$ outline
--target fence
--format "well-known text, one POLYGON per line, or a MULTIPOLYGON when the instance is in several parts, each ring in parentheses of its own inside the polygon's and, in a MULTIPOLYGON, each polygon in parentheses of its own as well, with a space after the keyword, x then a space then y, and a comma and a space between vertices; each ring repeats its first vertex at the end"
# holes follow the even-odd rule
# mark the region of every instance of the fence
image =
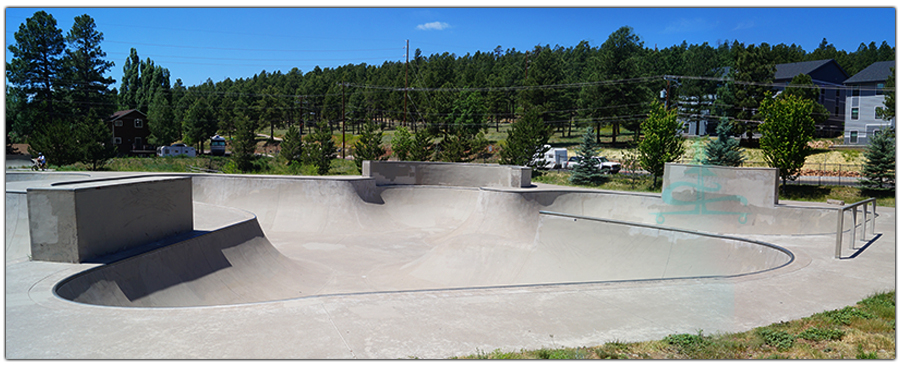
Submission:
MULTIPOLYGON (((817 163, 806 162, 801 170, 797 178, 787 183, 794 184, 826 185, 849 186, 857 186, 864 164, 830 163, 825 162, 817 163)), ((768 167, 767 163, 763 161, 746 161, 741 165, 744 167, 768 167)), ((690 160, 682 158, 678 163, 690 163, 690 160)))

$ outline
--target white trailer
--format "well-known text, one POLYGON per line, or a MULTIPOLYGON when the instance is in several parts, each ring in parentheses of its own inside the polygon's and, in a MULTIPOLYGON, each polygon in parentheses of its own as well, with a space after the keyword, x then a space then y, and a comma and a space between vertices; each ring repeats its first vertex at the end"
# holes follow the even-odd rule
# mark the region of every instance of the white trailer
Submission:
POLYGON ((552 148, 551 145, 544 145, 546 152, 536 158, 536 167, 546 169, 555 169, 565 167, 568 160, 567 149, 563 148, 552 148))
POLYGON ((182 143, 179 143, 168 146, 162 146, 157 148, 157 156, 162 157, 170 157, 179 156, 196 157, 196 152, 195 148, 186 145, 182 143))

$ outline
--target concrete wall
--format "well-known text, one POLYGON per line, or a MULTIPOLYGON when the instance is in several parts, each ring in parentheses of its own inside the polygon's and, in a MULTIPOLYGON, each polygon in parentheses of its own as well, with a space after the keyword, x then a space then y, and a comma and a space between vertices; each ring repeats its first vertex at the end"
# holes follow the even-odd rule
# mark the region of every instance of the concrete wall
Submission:
POLYGON ((32 260, 78 263, 153 242, 177 234, 193 231, 193 206, 191 196, 191 178, 160 178, 130 179, 27 189, 28 218, 31 237, 32 260))
POLYGON ((714 199, 730 196, 736 202, 751 206, 766 207, 772 207, 778 203, 777 193, 778 177, 778 170, 774 168, 747 168, 693 165, 668 163, 665 167, 663 178, 663 200, 670 204, 682 204, 704 202, 708 204, 716 203, 714 199))
POLYGON ((531 186, 531 168, 526 167, 488 164, 473 164, 430 162, 381 161, 363 161, 363 176, 373 177, 378 185, 431 185, 477 187, 505 187, 522 188, 531 186))

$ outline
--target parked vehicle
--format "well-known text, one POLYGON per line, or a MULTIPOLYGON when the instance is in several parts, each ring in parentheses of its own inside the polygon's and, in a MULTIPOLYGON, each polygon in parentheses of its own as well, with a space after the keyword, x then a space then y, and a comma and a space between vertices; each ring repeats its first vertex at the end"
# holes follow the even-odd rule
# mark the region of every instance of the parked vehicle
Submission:
POLYGON ((220 156, 225 154, 226 142, 225 138, 218 135, 214 135, 211 139, 211 143, 210 150, 211 154, 214 155, 220 156))
POLYGON ((168 146, 162 146, 157 148, 157 156, 162 157, 184 156, 191 157, 196 157, 196 152, 195 148, 186 145, 182 143, 178 143, 168 146))
MULTIPOLYGON (((594 157, 599 163, 601 173, 610 173, 614 174, 619 172, 621 169, 621 163, 609 161, 605 156, 600 156, 598 157, 594 157)), ((565 166, 566 169, 574 169, 579 163, 581 159, 580 156, 574 156, 569 158, 565 166)))
POLYGON ((548 150, 542 155, 536 156, 537 168, 550 169, 556 169, 564 167, 567 161, 567 149, 563 148, 552 148, 549 144, 544 146, 548 150))

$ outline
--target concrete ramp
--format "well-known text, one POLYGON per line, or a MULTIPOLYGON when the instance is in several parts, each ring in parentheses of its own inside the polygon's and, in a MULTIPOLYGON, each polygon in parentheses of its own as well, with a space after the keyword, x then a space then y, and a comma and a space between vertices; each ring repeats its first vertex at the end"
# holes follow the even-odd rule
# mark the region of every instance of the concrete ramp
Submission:
MULTIPOLYGON (((290 259, 281 254, 267 241, 254 216, 250 215, 247 220, 171 245, 79 274, 61 283, 55 291, 59 296, 77 302, 110 306, 157 307, 209 306, 269 301, 312 295, 324 285, 330 274, 329 269, 318 264, 290 259)), ((215 212, 215 208, 205 207, 202 211, 215 212)))
POLYGON ((728 277, 756 273, 783 267, 793 260, 792 254, 784 249, 748 240, 573 216, 541 213, 532 231, 523 229, 520 237, 506 237, 500 234, 475 233, 455 236, 436 246, 426 255, 407 266, 410 275, 444 287, 491 286, 573 283, 708 277, 728 277))
POLYGON ((30 236, 26 193, 22 193, 6 192, 5 219, 5 257, 7 263, 17 261, 28 260, 30 253, 30 236))
POLYGON ((60 296, 83 303, 124 306, 171 307, 239 304, 324 295, 418 290, 707 277, 729 277, 776 269, 792 262, 792 255, 785 250, 758 242, 644 223, 645 216, 634 217, 638 222, 599 218, 597 214, 618 214, 657 202, 653 197, 589 192, 491 189, 433 186, 377 186, 368 178, 315 178, 202 175, 193 177, 196 225, 210 227, 208 233, 70 278, 57 289, 60 296), (246 210, 239 222, 229 223, 227 214, 246 210))

